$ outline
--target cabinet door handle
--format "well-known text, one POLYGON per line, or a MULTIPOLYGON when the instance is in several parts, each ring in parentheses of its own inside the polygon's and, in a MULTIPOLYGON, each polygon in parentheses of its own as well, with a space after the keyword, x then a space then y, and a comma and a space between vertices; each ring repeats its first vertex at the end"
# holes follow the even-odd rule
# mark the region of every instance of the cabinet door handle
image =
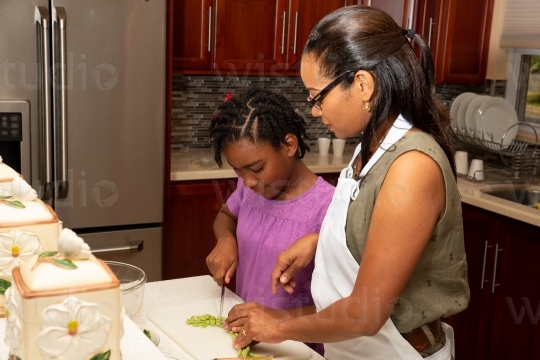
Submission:
POLYGON ((130 241, 126 246, 122 246, 92 250, 91 249, 92 254, 101 254, 99 255, 106 254, 116 253, 135 252, 139 252, 143 250, 144 248, 144 240, 133 240, 135 241, 130 241))
POLYGON ((282 35, 281 53, 282 54, 284 54, 285 36, 285 29, 286 17, 286 13, 284 10, 283 14, 283 18, 282 35))
POLYGON ((208 38, 207 51, 210 52, 211 50, 211 43, 212 25, 211 27, 212 21, 212 8, 210 5, 208 13, 208 38))
POLYGON ((430 18, 429 30, 428 35, 428 47, 431 47, 432 29, 433 25, 435 25, 434 21, 433 23, 433 18, 430 18))
POLYGON ((297 37, 298 19, 298 10, 295 14, 295 24, 294 39, 293 54, 296 54, 297 42, 297 37))
POLYGON ((498 257, 498 253, 499 251, 503 251, 505 249, 500 249, 498 248, 498 244, 496 244, 495 254, 495 258, 493 276, 492 289, 492 293, 494 293, 495 289, 495 287, 501 285, 497 283, 496 282, 496 274, 498 257))
POLYGON ((489 282, 486 280, 484 280, 485 273, 486 257, 487 253, 487 249, 492 247, 490 244, 488 247, 488 242, 486 239, 485 244, 484 255, 483 260, 483 264, 481 282, 481 289, 483 289, 483 286, 485 282, 489 282))

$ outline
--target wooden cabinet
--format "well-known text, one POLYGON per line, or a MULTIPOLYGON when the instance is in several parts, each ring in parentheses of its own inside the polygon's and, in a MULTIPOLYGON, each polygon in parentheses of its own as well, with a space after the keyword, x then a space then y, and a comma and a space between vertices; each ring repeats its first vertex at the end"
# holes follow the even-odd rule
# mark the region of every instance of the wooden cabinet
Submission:
POLYGON ((254 75, 276 75, 285 71, 298 73, 301 53, 311 30, 323 16, 336 9, 346 5, 346 0, 174 0, 173 33, 173 70, 195 73, 230 73, 237 76, 254 75))
POLYGON ((412 28, 414 19, 415 0, 349 0, 347 5, 364 5, 369 6, 380 9, 388 13, 396 22, 398 24, 404 28, 412 28))
POLYGON ((471 84, 476 83, 480 84, 485 82, 493 8, 495 0, 418 0, 416 24, 415 28, 417 32, 422 34, 427 41, 431 32, 430 46, 434 54, 435 62, 436 82, 441 83, 465 83, 471 84))
POLYGON ((247 71, 254 75, 264 75, 265 72, 278 70, 284 62, 285 57, 287 12, 286 10, 287 0, 218 0, 217 5, 215 43, 215 64, 220 70, 236 72, 240 75, 247 71))
POLYGON ((319 21, 326 15, 346 5, 346 0, 289 0, 288 15, 288 26, 286 68, 291 71, 299 72, 300 68, 300 62, 303 49, 312 30, 319 21))
POLYGON ((463 204, 464 233, 468 265, 468 275, 471 298, 468 308, 464 311, 451 317, 450 321, 455 331, 457 359, 484 360, 523 359, 540 359, 540 330, 538 324, 540 317, 540 264, 538 260, 540 256, 540 228, 465 204, 463 204))
POLYGON ((194 70, 207 70, 211 69, 212 63, 212 36, 213 12, 215 9, 213 6, 213 0, 173 0, 173 35, 172 61, 173 70, 189 69, 194 70))
POLYGON ((166 207, 164 230, 163 263, 163 280, 209 274, 206 264, 206 258, 216 244, 213 229, 213 223, 216 216, 222 206, 236 187, 236 179, 205 180, 172 182, 170 188, 170 195, 166 207))

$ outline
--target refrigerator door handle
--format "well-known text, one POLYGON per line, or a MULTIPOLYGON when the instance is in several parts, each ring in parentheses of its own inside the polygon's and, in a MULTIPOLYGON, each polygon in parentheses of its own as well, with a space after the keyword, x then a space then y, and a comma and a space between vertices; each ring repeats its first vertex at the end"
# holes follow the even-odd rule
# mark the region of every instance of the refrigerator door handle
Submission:
POLYGON ((66 32, 66 13, 64 7, 54 7, 55 33, 53 37, 55 40, 55 67, 56 75, 55 92, 57 96, 55 111, 55 157, 55 176, 56 198, 61 199, 66 198, 68 194, 67 167, 67 65, 66 32))
POLYGON ((51 123, 51 91, 50 56, 50 39, 49 41, 50 22, 49 13, 46 7, 37 6, 35 11, 36 33, 36 41, 38 70, 38 74, 37 119, 39 134, 39 180, 41 181, 40 198, 44 200, 49 200, 52 196, 52 185, 53 179, 52 170, 53 166, 52 161, 52 144, 51 123))
POLYGON ((135 252, 139 252, 143 250, 144 246, 144 240, 135 240, 129 242, 129 245, 125 246, 107 248, 92 250, 90 251, 94 254, 109 254, 114 253, 135 252))

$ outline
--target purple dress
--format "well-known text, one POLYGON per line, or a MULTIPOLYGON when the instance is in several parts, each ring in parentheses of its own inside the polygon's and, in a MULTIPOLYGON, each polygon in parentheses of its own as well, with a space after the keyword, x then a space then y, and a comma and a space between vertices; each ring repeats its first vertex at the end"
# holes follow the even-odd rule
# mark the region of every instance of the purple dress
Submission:
POLYGON ((237 189, 227 201, 228 208, 238 219, 236 234, 238 243, 239 259, 236 282, 236 293, 246 302, 258 302, 271 308, 282 309, 299 307, 313 304, 310 288, 312 274, 314 266, 313 262, 305 268, 298 271, 295 275, 296 286, 292 295, 278 288, 278 295, 273 295, 271 291, 271 274, 276 264, 278 255, 299 238, 309 233, 318 233, 335 189, 320 176, 313 186, 297 198, 283 201, 267 199, 244 186, 243 180, 239 177, 237 189))

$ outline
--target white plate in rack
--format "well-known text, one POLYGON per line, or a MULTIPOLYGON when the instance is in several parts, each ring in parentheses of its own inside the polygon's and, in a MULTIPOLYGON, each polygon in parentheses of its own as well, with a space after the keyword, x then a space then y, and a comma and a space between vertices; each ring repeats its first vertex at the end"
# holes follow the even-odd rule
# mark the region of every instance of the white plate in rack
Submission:
POLYGON ((466 119, 466 113, 469 105, 471 101, 475 99, 478 95, 476 94, 472 94, 463 99, 458 109, 458 114, 457 116, 458 120, 458 124, 460 128, 461 133, 466 134, 464 135, 469 135, 469 133, 467 129, 467 125, 465 121, 466 119))
POLYGON ((481 103, 478 109, 478 113, 476 119, 476 126, 478 130, 484 133, 484 139, 491 140, 489 134, 493 134, 493 142, 501 144, 504 148, 510 145, 517 135, 518 127, 516 124, 518 123, 518 117, 514 108, 510 102, 503 98, 493 97, 481 103))
MULTIPOLYGON (((452 128, 460 130, 458 127, 459 126, 458 119, 458 111, 461 104, 463 100, 470 96, 475 95, 474 93, 470 92, 466 92, 457 96, 452 103, 450 110, 452 128)), ((462 133, 459 130, 458 133, 462 133)))
POLYGON ((477 130, 476 125, 476 118, 478 114, 478 110, 484 101, 488 101, 492 97, 485 95, 479 95, 474 98, 469 104, 466 111, 465 116, 465 122, 467 131, 466 132, 469 136, 481 138, 481 135, 476 134, 477 130))

